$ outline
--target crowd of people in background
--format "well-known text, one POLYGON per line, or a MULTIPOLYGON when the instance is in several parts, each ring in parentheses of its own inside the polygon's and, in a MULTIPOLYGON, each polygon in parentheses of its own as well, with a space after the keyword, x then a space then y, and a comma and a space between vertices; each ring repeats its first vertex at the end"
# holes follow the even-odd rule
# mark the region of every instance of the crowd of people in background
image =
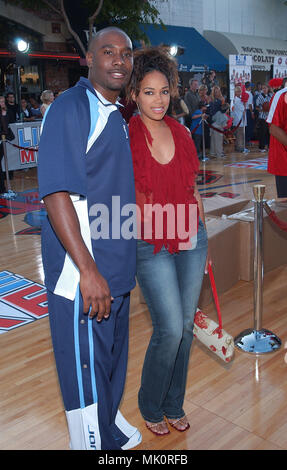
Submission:
POLYGON ((39 98, 34 95, 28 96, 21 96, 20 103, 20 107, 16 102, 16 97, 14 92, 10 91, 6 94, 0 92, 0 105, 1 117, 6 115, 6 119, 9 124, 20 121, 23 122, 30 121, 39 120, 43 118, 47 108, 61 92, 54 93, 52 90, 44 90, 41 94, 39 98))
MULTIPOLYGON (((190 129, 200 159, 204 157, 217 158, 225 157, 223 149, 224 142, 229 143, 226 131, 230 130, 228 135, 233 137, 236 152, 247 153, 252 142, 258 142, 259 151, 263 153, 267 151, 269 146, 269 129, 266 121, 273 94, 277 90, 264 83, 257 83, 256 87, 250 81, 243 83, 236 83, 232 103, 227 97, 226 88, 220 88, 214 70, 204 74, 200 82, 196 77, 189 80, 189 86, 184 90, 179 84, 179 98, 174 100, 171 105, 170 114, 190 129), (203 156, 203 147, 207 154, 203 156), (246 94, 243 101, 243 93, 246 94)), ((281 87, 285 86, 285 80, 281 87)))
MULTIPOLYGON (((20 105, 16 104, 16 97, 14 92, 10 89, 8 89, 5 94, 0 92, 0 168, 0 194, 1 194, 6 192, 5 179, 6 177, 4 172, 1 167, 2 161, 4 155, 3 151, 3 147, 1 143, 1 136, 5 135, 7 140, 13 140, 15 137, 11 129, 10 124, 17 122, 27 122, 31 121, 42 120, 48 107, 59 93, 55 93, 51 90, 44 90, 38 100, 35 96, 21 96, 20 105)), ((10 179, 13 179, 13 171, 9 171, 10 179)))
MULTIPOLYGON (((252 142, 257 142, 259 151, 263 153, 268 150, 269 142, 269 129, 266 121, 271 100, 275 90, 265 83, 257 83, 256 86, 249 81, 244 83, 235 83, 234 98, 231 103, 227 95, 227 88, 219 86, 215 71, 207 71, 201 79, 193 78, 189 79, 189 87, 184 87, 179 83, 178 88, 178 97, 171 100, 168 114, 190 129, 197 151, 199 159, 208 158, 224 158, 224 143, 230 143, 226 131, 230 129, 229 136, 231 141, 235 143, 235 152, 247 153, 252 142), (250 96, 247 101, 242 99, 242 91, 250 96)), ((15 94, 8 90, 6 94, 0 92, 0 104, 1 116, 7 115, 8 123, 38 120, 42 119, 48 107, 61 92, 54 92, 50 90, 44 90, 38 99, 34 96, 21 96, 21 108, 16 103, 15 94)), ((121 111, 128 124, 131 115, 138 113, 134 103, 127 102, 123 94, 120 101, 124 106, 121 111)), ((283 79, 283 88, 287 79, 283 79)))

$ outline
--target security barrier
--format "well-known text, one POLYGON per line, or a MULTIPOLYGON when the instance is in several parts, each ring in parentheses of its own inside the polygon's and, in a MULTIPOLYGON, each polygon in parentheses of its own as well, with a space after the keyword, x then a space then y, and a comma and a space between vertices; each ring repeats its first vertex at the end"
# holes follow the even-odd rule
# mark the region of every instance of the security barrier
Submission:
POLYGON ((267 202, 263 200, 265 189, 265 185, 255 185, 253 188, 254 198, 254 239, 255 252, 254 261, 254 328, 245 330, 235 337, 234 342, 237 348, 245 352, 256 354, 262 354, 277 351, 281 346, 281 340, 272 332, 262 327, 263 297, 263 274, 264 270, 263 255, 263 205, 267 202))
MULTIPOLYGON (((3 151, 4 161, 6 177, 7 191, 2 197, 6 198, 7 199, 14 199, 16 196, 16 194, 13 190, 12 192, 11 185, 9 175, 8 165, 7 150, 7 143, 6 136, 4 133, 1 137, 2 141, 3 151)), ((1 172, 1 168, 0 166, 0 170, 1 172)))

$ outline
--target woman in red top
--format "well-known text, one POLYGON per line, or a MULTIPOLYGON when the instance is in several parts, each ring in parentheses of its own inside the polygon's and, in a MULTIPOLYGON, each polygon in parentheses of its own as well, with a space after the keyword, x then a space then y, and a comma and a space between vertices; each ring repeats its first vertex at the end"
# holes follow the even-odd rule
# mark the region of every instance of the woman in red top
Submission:
POLYGON ((190 349, 193 337, 193 323, 205 269, 207 254, 207 238, 204 222, 203 206, 196 185, 196 179, 199 165, 194 143, 188 130, 174 119, 166 115, 171 96, 176 96, 178 80, 177 65, 165 49, 157 47, 136 51, 134 59, 134 70, 127 94, 136 102, 140 114, 131 118, 129 125, 131 146, 133 158, 138 212, 139 216, 137 256, 137 278, 150 312, 153 326, 153 332, 145 357, 139 394, 139 407, 149 429, 157 435, 170 433, 167 423, 179 431, 185 431, 189 425, 183 406, 190 349))

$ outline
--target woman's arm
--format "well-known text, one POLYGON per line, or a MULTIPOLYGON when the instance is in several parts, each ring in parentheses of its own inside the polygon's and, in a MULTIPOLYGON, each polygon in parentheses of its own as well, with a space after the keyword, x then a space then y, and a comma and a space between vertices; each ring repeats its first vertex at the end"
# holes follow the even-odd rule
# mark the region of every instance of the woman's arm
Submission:
MULTIPOLYGON (((197 187, 197 184, 195 184, 194 191, 194 195, 198 203, 199 213, 199 215, 204 225, 204 226, 206 230, 205 216, 204 212, 204 208, 202 200, 197 187)), ((212 263, 210 254, 209 245, 208 246, 208 250, 205 267, 205 274, 209 273, 208 272, 208 265, 212 263)))
POLYGON ((206 229, 205 219, 204 208, 201 197, 198 190, 197 185, 198 184, 195 184, 194 191, 194 195, 197 201, 199 210, 199 214, 202 221, 206 229))
POLYGON ((195 114, 191 116, 192 121, 193 119, 197 119, 203 116, 204 115, 200 112, 199 114, 195 114))

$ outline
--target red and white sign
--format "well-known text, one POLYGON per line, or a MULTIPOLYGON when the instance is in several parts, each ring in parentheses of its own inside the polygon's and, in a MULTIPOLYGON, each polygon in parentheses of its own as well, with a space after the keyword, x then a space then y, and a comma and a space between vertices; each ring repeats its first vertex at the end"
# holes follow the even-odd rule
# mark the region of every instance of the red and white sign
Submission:
POLYGON ((0 334, 44 317, 48 315, 48 308, 46 290, 44 286, 34 282, 19 275, 6 271, 0 271, 0 334))
POLYGON ((273 73, 273 78, 285 78, 287 75, 287 57, 285 56, 279 57, 281 56, 276 56, 275 58, 274 56, 273 73))

